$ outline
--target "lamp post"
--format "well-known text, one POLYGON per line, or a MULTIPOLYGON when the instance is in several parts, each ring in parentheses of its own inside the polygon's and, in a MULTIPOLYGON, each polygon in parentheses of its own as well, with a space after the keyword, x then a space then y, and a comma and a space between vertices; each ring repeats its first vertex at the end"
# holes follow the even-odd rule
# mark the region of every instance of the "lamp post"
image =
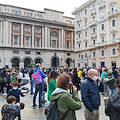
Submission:
POLYGON ((62 56, 60 60, 61 62, 61 67, 62 65, 63 57, 62 59, 62 56))

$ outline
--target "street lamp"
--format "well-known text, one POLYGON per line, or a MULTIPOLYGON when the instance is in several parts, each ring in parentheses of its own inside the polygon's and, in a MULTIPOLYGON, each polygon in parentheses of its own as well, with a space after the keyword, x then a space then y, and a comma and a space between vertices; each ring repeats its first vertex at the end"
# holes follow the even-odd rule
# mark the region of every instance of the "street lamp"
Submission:
POLYGON ((61 56, 60 62, 61 60, 61 65, 62 67, 62 62, 63 58, 61 56))

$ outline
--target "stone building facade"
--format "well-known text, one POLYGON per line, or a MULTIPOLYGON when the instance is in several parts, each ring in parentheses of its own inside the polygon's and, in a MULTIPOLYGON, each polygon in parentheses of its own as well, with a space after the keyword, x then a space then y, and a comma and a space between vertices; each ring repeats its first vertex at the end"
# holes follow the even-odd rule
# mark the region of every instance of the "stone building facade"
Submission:
POLYGON ((45 8, 43 12, 24 8, 8 5, 0 4, 0 67, 6 66, 11 67, 27 68, 28 64, 35 63, 40 63, 44 67, 52 67, 65 66, 74 67, 74 19, 69 17, 63 16, 64 12, 49 9, 45 8))
POLYGON ((79 7, 74 11, 73 10, 72 14, 75 15, 75 61, 75 66, 83 66, 99 67, 103 67, 105 66, 110 67, 114 66, 116 67, 120 67, 120 23, 119 25, 120 17, 120 1, 118 0, 89 0, 89 1, 79 7))

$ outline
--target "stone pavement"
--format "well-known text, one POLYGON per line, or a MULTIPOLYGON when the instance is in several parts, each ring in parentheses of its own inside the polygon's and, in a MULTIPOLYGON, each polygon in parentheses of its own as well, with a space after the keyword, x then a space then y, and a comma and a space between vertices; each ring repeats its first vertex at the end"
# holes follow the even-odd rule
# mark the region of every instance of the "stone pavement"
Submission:
MULTIPOLYGON (((21 111, 22 120, 46 120, 45 117, 44 113, 44 109, 42 110, 38 110, 38 108, 34 109, 32 108, 33 96, 34 95, 30 95, 28 92, 25 97, 21 97, 21 102, 25 103, 25 109, 21 111)), ((109 120, 108 116, 107 118, 104 112, 104 103, 105 102, 101 101, 102 103, 100 107, 100 120, 109 120)), ((76 111, 77 120, 85 120, 84 117, 84 107, 82 103, 82 108, 80 110, 76 111)), ((5 97, 0 94, 0 111, 2 107, 2 105, 6 103, 6 99, 3 98, 5 97)), ((47 103, 43 105, 46 106, 50 103, 46 102, 47 103)), ((28 87, 30 87, 30 84, 25 85, 28 87)), ((36 103, 38 103, 38 99, 35 100, 37 100, 36 103)), ((0 114, 0 120, 1 118, 1 112, 0 114)), ((79 94, 80 97, 80 90, 78 94, 79 94)), ((25 76, 28 77, 28 75, 25 76)))

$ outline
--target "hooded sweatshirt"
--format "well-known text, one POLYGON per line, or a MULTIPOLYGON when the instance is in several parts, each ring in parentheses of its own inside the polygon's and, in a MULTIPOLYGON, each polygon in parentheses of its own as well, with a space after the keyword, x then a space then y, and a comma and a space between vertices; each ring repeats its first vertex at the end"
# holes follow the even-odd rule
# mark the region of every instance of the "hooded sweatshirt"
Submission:
POLYGON ((65 90, 60 88, 56 88, 53 92, 51 96, 50 97, 51 100, 57 100, 57 105, 58 111, 60 118, 60 119, 64 116, 67 111, 68 111, 67 115, 66 116, 65 120, 76 120, 75 110, 79 110, 81 107, 81 102, 77 93, 77 91, 73 91, 73 99, 71 96, 68 92, 68 91, 65 90), (68 110, 69 108, 69 111, 68 110))
POLYGON ((1 111, 2 116, 2 120, 14 120, 14 115, 19 114, 20 107, 18 105, 17 110, 13 105, 5 104, 4 104, 1 111))

